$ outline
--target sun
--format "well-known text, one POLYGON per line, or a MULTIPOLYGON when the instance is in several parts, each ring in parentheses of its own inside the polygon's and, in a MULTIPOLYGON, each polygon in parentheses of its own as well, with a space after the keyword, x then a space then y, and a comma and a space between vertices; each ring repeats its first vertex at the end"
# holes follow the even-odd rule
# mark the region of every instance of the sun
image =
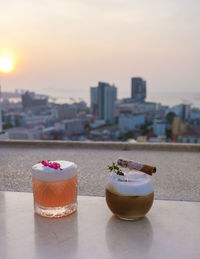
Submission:
POLYGON ((7 73, 11 72, 14 68, 14 59, 13 61, 12 57, 8 56, 4 56, 0 57, 0 72, 7 73))
POLYGON ((16 54, 12 49, 8 48, 4 48, 0 49, 0 73, 7 73, 11 72, 15 69, 16 63, 16 58, 17 58, 16 54))

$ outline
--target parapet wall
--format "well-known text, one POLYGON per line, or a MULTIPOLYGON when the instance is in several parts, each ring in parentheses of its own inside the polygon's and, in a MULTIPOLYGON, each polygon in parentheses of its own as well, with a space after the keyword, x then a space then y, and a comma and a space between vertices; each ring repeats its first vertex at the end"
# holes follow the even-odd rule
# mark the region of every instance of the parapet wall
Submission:
POLYGON ((77 141, 59 141, 55 140, 51 141, 47 140, 0 140, 0 145, 1 147, 5 146, 12 147, 23 147, 27 146, 32 147, 55 148, 72 148, 79 149, 83 148, 88 149, 94 149, 117 150, 143 150, 162 151, 195 152, 200 152, 200 144, 193 144, 171 143, 139 143, 117 142, 111 142, 77 141))

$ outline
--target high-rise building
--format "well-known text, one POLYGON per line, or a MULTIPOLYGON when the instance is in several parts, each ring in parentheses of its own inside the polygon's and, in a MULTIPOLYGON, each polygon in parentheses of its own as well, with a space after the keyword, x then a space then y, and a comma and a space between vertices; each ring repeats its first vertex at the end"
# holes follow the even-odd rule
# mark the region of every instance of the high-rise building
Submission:
POLYGON ((103 120, 108 123, 114 123, 115 119, 115 102, 117 98, 117 88, 114 86, 107 83, 101 82, 99 82, 97 87, 93 87, 90 89, 91 97, 91 112, 92 110, 94 115, 95 108, 94 110, 95 106, 97 110, 97 117, 99 120, 103 120))
POLYGON ((59 120, 70 119, 75 118, 77 114, 77 110, 75 106, 67 104, 60 104, 62 105, 58 105, 56 109, 57 109, 57 113, 58 117, 59 120))
POLYGON ((2 115, 1 106, 0 108, 0 134, 3 130, 2 123, 2 115))
POLYGON ((135 101, 137 101, 141 102, 145 101, 146 95, 146 80, 145 82, 142 78, 138 77, 135 77, 131 78, 131 98, 135 101))
POLYGON ((91 100, 90 108, 91 114, 93 114, 96 118, 98 114, 98 110, 97 97, 97 87, 91 87, 90 90, 90 102, 91 100))
POLYGON ((41 95, 37 95, 33 92, 26 91, 26 92, 21 95, 22 103, 22 104, 24 108, 38 106, 46 106, 48 103, 48 96, 41 95))
POLYGON ((177 105, 171 108, 171 111, 175 113, 182 121, 186 121, 189 120, 190 116, 191 105, 189 104, 180 104, 178 105, 177 105))
POLYGON ((145 113, 133 114, 135 113, 129 112, 121 112, 119 116, 118 126, 119 130, 121 133, 125 133, 129 131, 133 131, 140 127, 140 126, 144 125, 146 120, 146 116, 145 113))

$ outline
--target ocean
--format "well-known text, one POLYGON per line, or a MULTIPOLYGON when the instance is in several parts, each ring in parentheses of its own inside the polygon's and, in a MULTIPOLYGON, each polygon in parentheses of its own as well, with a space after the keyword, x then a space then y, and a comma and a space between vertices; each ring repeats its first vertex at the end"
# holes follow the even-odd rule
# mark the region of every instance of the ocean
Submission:
MULTIPOLYGON (((153 93, 148 93, 146 100, 147 101, 157 102, 160 103, 164 105, 172 106, 183 103, 186 104, 191 104, 192 107, 196 107, 200 108, 200 92, 151 92, 153 93)), ((53 96, 54 100, 59 103, 63 103, 67 102, 68 103, 72 103, 75 101, 85 101, 88 105, 90 104, 90 100, 89 91, 87 92, 76 92, 70 93, 69 91, 66 95, 66 93, 62 92, 62 96, 56 92, 52 95, 51 93, 50 96, 53 96)), ((122 96, 118 95, 118 98, 127 98, 129 97, 128 93, 127 96, 125 95, 122 96)))
MULTIPOLYGON (((191 104, 192 107, 196 107, 200 108, 200 92, 149 92, 147 96, 146 101, 149 101, 161 103, 163 105, 173 106, 179 104, 183 103, 186 104, 191 104)), ((88 91, 81 91, 83 90, 77 91, 58 91, 55 89, 50 89, 52 90, 48 91, 49 101, 53 101, 60 104, 65 103, 72 103, 77 102, 84 101, 89 105, 90 105, 90 101, 89 88, 88 91)), ((123 93, 123 97, 118 94, 118 99, 125 98, 129 98, 130 96, 129 94, 123 93)), ((8 98, 11 100, 15 102, 20 100, 20 98, 8 98)), ((47 94, 46 92, 40 91, 36 91, 36 93, 43 94, 47 94)))
POLYGON ((147 101, 159 102, 163 104, 163 105, 167 105, 172 106, 183 103, 186 104, 191 104, 192 107, 196 107, 200 108, 200 92, 152 92, 151 94, 150 92, 147 98, 147 101))

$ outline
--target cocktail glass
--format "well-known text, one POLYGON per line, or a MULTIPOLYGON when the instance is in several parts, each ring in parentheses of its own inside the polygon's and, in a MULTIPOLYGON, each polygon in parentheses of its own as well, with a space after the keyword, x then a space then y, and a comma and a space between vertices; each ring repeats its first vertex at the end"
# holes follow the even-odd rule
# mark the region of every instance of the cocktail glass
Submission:
POLYGON ((153 189, 152 182, 149 176, 144 173, 138 172, 133 170, 124 176, 118 175, 116 173, 112 173, 107 184, 105 193, 107 205, 113 213, 113 214, 122 219, 127 220, 136 220, 146 215, 146 214, 150 209, 153 203, 154 197, 154 193, 153 189))
POLYGON ((45 166, 41 163, 36 164, 32 168, 32 182, 34 201, 34 207, 35 213, 41 216, 54 218, 66 216, 76 211, 77 207, 77 166, 73 162, 65 161, 50 161, 50 163, 56 162, 60 164, 60 168, 56 169, 45 166))

